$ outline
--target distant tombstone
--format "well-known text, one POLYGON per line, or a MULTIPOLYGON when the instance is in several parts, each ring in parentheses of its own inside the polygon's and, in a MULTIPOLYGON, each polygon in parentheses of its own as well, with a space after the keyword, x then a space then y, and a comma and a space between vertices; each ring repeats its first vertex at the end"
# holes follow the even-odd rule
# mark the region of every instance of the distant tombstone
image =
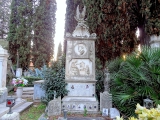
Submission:
POLYGON ((111 119, 115 119, 117 115, 118 116, 120 117, 120 115, 119 111, 115 108, 110 108, 109 112, 109 116, 111 119))
POLYGON ((22 68, 17 68, 16 71, 16 77, 21 77, 22 75, 22 68))
POLYGON ((35 81, 33 82, 34 86, 34 89, 33 100, 37 102, 40 102, 43 97, 45 97, 45 92, 41 87, 41 86, 44 82, 44 80, 37 80, 39 81, 35 81))
POLYGON ((155 35, 151 35, 150 38, 150 44, 151 48, 160 48, 160 36, 155 35))
POLYGON ((103 108, 109 108, 107 109, 112 108, 112 94, 109 94, 108 91, 104 91, 106 92, 100 93, 100 110, 101 112, 103 108))
POLYGON ((109 116, 108 111, 108 109, 104 108, 103 108, 102 112, 102 116, 109 116))
POLYGON ((48 113, 47 111, 48 116, 53 116, 62 114, 61 113, 61 97, 59 97, 53 100, 48 103, 48 113))

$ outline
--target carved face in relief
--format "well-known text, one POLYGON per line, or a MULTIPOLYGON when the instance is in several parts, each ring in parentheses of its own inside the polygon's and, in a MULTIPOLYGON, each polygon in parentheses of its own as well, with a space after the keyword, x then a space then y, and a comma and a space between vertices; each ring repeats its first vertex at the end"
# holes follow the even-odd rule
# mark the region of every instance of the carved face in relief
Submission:
POLYGON ((76 54, 81 56, 85 54, 87 50, 85 45, 83 44, 77 44, 74 49, 76 54))

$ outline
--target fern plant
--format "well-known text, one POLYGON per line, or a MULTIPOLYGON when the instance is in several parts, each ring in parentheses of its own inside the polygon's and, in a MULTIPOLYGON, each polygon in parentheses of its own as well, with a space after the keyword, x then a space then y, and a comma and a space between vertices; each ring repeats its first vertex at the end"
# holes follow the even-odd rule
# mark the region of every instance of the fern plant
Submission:
POLYGON ((126 60, 123 60, 120 58, 111 62, 110 62, 108 66, 111 73, 111 81, 112 79, 111 86, 111 92, 113 96, 113 102, 115 106, 119 109, 124 116, 125 117, 127 117, 131 115, 134 115, 134 111, 137 103, 143 104, 143 99, 147 97, 148 95, 153 100, 155 105, 159 104, 160 102, 160 49, 158 48, 153 48, 143 47, 141 53, 137 55, 137 52, 133 53, 126 58, 126 60), (113 69, 114 67, 118 69, 113 69))

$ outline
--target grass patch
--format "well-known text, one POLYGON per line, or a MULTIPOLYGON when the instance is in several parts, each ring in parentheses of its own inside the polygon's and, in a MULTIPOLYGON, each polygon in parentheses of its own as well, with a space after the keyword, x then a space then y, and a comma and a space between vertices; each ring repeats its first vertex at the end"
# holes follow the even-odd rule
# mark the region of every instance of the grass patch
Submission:
POLYGON ((31 107, 20 114, 20 120, 38 120, 39 117, 44 113, 46 106, 46 105, 42 103, 37 103, 39 104, 36 104, 32 106, 31 107))

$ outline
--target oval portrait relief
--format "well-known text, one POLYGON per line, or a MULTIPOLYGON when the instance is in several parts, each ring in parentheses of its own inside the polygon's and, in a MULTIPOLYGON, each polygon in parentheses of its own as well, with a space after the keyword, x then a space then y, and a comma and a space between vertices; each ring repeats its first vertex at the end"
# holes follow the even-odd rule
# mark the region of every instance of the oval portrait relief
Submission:
POLYGON ((83 44, 77 44, 74 49, 75 53, 78 55, 84 55, 85 54, 87 50, 85 45, 83 44))

